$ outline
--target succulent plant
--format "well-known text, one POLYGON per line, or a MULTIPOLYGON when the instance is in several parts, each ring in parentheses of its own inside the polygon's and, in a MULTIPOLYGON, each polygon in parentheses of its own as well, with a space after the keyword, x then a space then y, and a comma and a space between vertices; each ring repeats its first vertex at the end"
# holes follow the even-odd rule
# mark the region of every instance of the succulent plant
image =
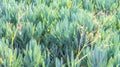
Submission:
POLYGON ((53 0, 0 0, 0 67, 111 67, 111 66, 115 67, 119 67, 120 65, 120 29, 120 1, 118 0, 53 0))

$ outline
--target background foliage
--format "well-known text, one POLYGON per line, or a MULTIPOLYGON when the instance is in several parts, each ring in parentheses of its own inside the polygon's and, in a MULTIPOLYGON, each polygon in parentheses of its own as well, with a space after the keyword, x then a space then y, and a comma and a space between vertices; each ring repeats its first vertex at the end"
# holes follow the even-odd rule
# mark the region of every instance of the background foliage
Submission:
POLYGON ((39 67, 92 67, 119 67, 120 65, 120 0, 0 0, 0 66, 3 67, 34 67, 32 66, 39 67))

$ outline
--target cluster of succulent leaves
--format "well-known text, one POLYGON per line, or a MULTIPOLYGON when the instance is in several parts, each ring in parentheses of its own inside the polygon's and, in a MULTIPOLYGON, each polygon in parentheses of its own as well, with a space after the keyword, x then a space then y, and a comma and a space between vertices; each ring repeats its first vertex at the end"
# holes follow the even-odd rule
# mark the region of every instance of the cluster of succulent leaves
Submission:
POLYGON ((0 0, 0 66, 5 67, 37 67, 81 67, 79 66, 86 67, 119 67, 120 65, 120 0, 0 0))

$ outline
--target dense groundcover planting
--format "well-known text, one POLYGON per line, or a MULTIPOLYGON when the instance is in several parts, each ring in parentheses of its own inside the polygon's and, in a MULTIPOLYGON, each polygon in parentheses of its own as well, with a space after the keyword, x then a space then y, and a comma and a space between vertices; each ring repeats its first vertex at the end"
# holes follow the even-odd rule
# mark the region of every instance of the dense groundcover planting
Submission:
POLYGON ((0 67, 120 67, 120 0, 0 0, 0 67))

